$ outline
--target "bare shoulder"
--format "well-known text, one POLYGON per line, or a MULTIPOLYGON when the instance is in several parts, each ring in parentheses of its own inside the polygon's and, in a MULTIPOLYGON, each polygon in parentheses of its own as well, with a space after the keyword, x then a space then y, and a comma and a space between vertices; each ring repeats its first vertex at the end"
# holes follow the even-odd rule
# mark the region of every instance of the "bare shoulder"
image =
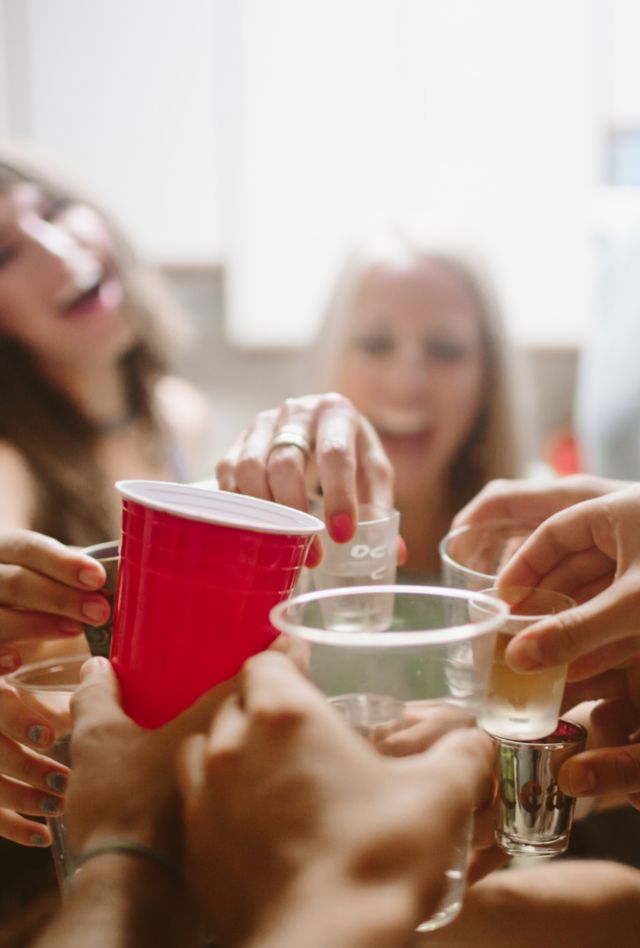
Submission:
POLYGON ((28 528, 31 523, 36 501, 36 484, 30 469, 23 456, 13 445, 5 441, 0 441, 0 529, 23 528, 28 528))
POLYGON ((174 376, 164 376, 156 385, 156 396, 161 415, 168 426, 187 452, 193 463, 197 466, 201 461, 205 449, 210 421, 210 406, 205 397, 187 380, 174 376))

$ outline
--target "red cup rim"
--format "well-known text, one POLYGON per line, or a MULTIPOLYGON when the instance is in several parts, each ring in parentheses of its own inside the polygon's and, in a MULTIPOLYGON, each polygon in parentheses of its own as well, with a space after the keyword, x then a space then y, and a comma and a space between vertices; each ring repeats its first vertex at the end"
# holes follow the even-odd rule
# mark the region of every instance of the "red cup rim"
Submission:
POLYGON ((263 533, 296 536, 308 536, 323 532, 324 523, 312 515, 299 510, 269 501, 216 489, 166 482, 146 480, 121 480, 114 485, 121 495, 147 508, 173 514, 189 520, 211 523, 263 533))

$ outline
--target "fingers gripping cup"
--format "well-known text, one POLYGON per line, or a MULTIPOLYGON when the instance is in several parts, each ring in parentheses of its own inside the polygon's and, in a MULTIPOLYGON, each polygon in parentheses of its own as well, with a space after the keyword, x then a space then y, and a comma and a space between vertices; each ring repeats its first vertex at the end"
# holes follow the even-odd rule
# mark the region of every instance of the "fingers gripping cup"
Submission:
POLYGON ((156 727, 173 718, 214 685, 233 676, 248 657, 268 647, 277 634, 269 621, 269 610, 291 594, 312 537, 323 530, 322 522, 306 513, 255 498, 198 487, 150 481, 123 481, 115 485, 123 497, 123 524, 113 628, 111 659, 121 686, 125 711, 144 727, 156 727))

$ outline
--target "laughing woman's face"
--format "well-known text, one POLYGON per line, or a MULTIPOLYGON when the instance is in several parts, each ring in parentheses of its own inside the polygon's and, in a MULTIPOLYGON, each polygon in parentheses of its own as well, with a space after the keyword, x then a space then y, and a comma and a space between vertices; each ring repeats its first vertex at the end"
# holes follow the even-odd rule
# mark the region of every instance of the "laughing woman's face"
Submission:
POLYGON ((118 356, 133 344, 133 331, 124 313, 122 287, 113 263, 108 234, 100 215, 88 206, 77 204, 63 204, 48 197, 38 185, 22 181, 0 195, 0 333, 15 338, 32 351, 40 361, 62 367, 93 359, 118 356))
POLYGON ((432 261, 407 261, 403 263, 379 265, 366 274, 356 298, 339 378, 339 388, 374 425, 395 468, 397 501, 424 496, 426 490, 439 487, 449 467, 472 430, 480 409, 484 389, 483 348, 480 320, 466 288, 445 265, 432 261))

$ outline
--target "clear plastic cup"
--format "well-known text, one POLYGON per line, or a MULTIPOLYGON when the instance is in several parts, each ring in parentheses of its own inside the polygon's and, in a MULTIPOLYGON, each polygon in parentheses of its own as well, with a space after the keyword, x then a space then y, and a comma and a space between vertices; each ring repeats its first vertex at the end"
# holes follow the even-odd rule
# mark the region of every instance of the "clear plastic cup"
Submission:
MULTIPOLYGON (((407 702, 420 702, 420 714, 432 717, 439 733, 449 729, 472 725, 484 702, 496 633, 506 618, 507 605, 499 600, 462 590, 400 585, 359 587, 308 592, 273 608, 271 617, 274 627, 307 643, 310 651, 310 674, 313 681, 329 696, 333 706, 357 732, 374 741, 382 731, 401 722, 407 702), (354 601, 366 604, 359 617, 346 631, 342 622, 332 623, 331 618, 352 610, 354 601), (470 613, 470 600, 478 600, 485 610, 482 617, 470 613), (381 630, 378 618, 384 605, 389 617, 385 628, 381 630), (326 666, 331 668, 330 681, 325 674, 326 666)), ((446 926, 459 912, 462 904, 470 847, 471 813, 455 839, 442 899, 434 915, 419 927, 422 932, 446 926)))

